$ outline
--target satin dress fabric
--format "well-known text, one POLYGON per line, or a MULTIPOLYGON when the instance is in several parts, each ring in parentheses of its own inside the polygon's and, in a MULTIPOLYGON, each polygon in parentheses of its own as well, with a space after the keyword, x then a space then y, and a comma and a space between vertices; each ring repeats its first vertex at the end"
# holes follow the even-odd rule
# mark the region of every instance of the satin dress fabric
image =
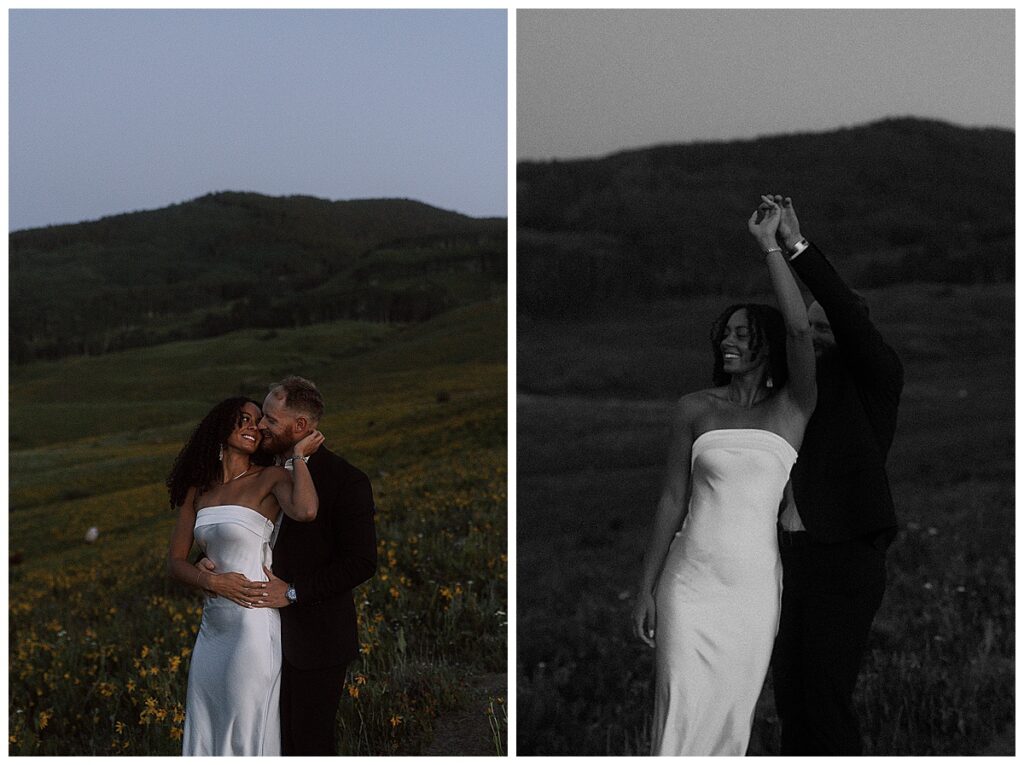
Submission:
MULTIPOLYGON (((282 661, 280 615, 275 608, 245 608, 225 598, 208 596, 205 600, 201 624, 191 658, 188 680, 182 754, 198 756, 280 755, 280 721, 279 702, 282 661)), ((194 535, 198 544, 220 572, 239 572, 252 581, 268 581, 262 566, 270 567, 277 526, 254 509, 236 505, 206 507, 197 513, 194 535)))
POLYGON ((694 441, 691 453, 691 499, 683 525, 671 543, 656 590, 655 704, 652 731, 652 755, 745 755, 752 727, 754 712, 770 662, 781 610, 782 570, 776 531, 780 500, 798 453, 783 437, 763 429, 719 429, 706 432, 694 441))

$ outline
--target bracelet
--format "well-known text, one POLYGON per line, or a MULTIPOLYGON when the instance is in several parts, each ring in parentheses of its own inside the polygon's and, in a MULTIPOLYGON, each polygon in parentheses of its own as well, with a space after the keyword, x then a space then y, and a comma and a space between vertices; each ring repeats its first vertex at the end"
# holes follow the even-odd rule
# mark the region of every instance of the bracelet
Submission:
POLYGON ((774 247, 768 249, 764 251, 764 257, 767 258, 769 254, 773 252, 777 252, 782 253, 782 249, 778 247, 774 247))

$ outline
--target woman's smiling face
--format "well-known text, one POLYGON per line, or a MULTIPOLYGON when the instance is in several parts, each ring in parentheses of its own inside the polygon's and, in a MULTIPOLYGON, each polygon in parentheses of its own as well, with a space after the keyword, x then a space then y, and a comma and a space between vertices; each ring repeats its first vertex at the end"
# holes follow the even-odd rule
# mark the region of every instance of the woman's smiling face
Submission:
POLYGON ((262 418, 262 413, 258 406, 252 403, 243 404, 239 417, 239 422, 228 438, 228 444, 239 450, 250 454, 255 452, 259 446, 262 439, 258 426, 262 418))
POLYGON ((729 374, 743 374, 759 367, 764 363, 768 355, 767 343, 763 343, 756 353, 751 348, 751 341, 752 335, 746 308, 741 308, 734 312, 722 329, 722 338, 719 344, 723 360, 723 371, 729 374))

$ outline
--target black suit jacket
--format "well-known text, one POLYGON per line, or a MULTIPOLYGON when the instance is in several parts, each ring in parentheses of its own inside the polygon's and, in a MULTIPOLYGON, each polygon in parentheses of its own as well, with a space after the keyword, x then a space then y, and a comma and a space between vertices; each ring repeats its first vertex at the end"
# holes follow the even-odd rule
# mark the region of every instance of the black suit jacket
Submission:
POLYGON ((303 523, 284 517, 273 551, 275 575, 295 586, 298 599, 295 604, 281 608, 283 654, 290 663, 301 669, 313 669, 346 663, 356 658, 359 652, 356 615, 351 589, 372 577, 376 567, 376 540, 372 491, 368 477, 339 456, 322 447, 309 458, 308 465, 319 499, 318 515, 314 521, 303 523))
POLYGON ((792 476, 794 496, 801 519, 810 537, 823 542, 835 542, 870 536, 886 545, 893 538, 897 524, 885 463, 895 432, 899 400, 904 382, 903 367, 894 350, 886 343, 861 304, 822 253, 813 244, 790 263, 826 313, 836 340, 836 347, 823 354, 817 365, 818 404, 809 422, 792 476))

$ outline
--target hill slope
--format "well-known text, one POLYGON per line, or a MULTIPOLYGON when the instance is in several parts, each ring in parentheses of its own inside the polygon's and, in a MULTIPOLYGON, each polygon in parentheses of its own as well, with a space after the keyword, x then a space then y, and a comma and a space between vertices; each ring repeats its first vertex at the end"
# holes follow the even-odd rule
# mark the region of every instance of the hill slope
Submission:
POLYGON ((913 119, 890 119, 864 126, 817 134, 781 135, 746 141, 657 146, 598 159, 548 163, 524 162, 518 165, 518 274, 519 308, 532 313, 581 314, 618 299, 664 295, 758 291, 764 287, 760 272, 751 265, 752 246, 744 224, 762 192, 784 193, 793 197, 806 232, 834 255, 858 286, 880 286, 897 281, 983 282, 1011 280, 1014 270, 1014 133, 996 129, 965 129, 938 122, 913 119))
POLYGON ((481 703, 475 682, 506 670, 506 304, 500 301, 459 308, 424 323, 399 327, 345 321, 280 331, 246 330, 215 338, 57 362, 38 362, 11 369, 10 585, 19 595, 10 608, 9 753, 56 755, 173 755, 179 752, 189 655, 199 623, 201 596, 166 579, 165 555, 174 518, 163 481, 188 432, 215 401, 241 393, 262 399, 268 383, 292 371, 312 378, 324 393, 328 411, 321 423, 329 447, 368 473, 374 488, 379 561, 377 575, 356 590, 362 655, 351 667, 337 725, 343 755, 417 754, 431 743, 436 719, 471 703, 486 737, 473 745, 494 750, 488 720, 498 723, 497 713, 481 703), (83 541, 90 526, 100 529, 95 545, 83 541))
POLYGON ((506 220, 475 219, 410 200, 390 199, 334 202, 303 196, 276 198, 249 193, 223 192, 157 210, 128 213, 90 222, 20 231, 10 234, 11 357, 15 362, 152 345, 173 340, 215 336, 239 328, 298 326, 344 318, 417 322, 453 307, 486 298, 504 290, 506 263, 506 220))

